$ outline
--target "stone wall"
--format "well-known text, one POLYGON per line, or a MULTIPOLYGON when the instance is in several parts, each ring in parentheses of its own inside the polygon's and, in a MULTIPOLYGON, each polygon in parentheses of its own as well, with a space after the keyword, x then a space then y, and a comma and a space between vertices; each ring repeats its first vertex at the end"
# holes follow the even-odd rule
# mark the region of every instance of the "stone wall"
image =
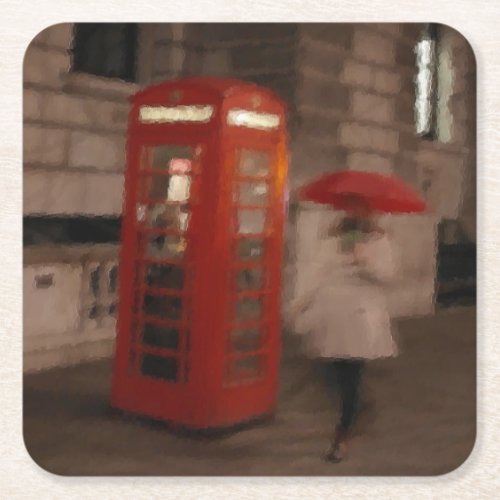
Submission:
POLYGON ((125 134, 128 108, 127 97, 138 89, 138 85, 70 72, 70 54, 73 26, 67 23, 49 27, 36 36, 27 49, 24 61, 24 93, 23 106, 24 128, 24 215, 50 214, 71 215, 117 215, 121 212, 123 175, 125 156, 125 134))
POLYGON ((157 82, 176 78, 184 74, 186 62, 186 51, 185 42, 187 25, 181 23, 171 24, 162 24, 147 25, 152 41, 152 45, 151 49, 152 55, 148 58, 150 62, 150 81, 157 82))

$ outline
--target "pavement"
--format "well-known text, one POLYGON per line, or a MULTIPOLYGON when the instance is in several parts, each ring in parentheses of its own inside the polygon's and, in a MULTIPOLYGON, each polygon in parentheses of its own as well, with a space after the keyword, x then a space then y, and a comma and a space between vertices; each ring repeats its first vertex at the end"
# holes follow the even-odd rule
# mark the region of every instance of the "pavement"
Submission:
POLYGON ((338 404, 335 389, 326 385, 320 366, 301 356, 296 338, 285 337, 281 368, 277 414, 272 419, 217 437, 201 437, 176 434, 163 424, 110 412, 108 404, 111 376, 111 361, 106 360, 24 376, 24 437, 27 448, 34 461, 49 472, 64 475, 85 475, 264 476, 437 475, 451 472, 466 460, 474 445, 476 428, 476 307, 457 307, 439 311, 431 317, 401 321, 398 326, 401 355, 396 359, 370 361, 365 374, 363 393, 374 405, 358 422, 348 458, 337 465, 321 460, 334 426, 338 404))

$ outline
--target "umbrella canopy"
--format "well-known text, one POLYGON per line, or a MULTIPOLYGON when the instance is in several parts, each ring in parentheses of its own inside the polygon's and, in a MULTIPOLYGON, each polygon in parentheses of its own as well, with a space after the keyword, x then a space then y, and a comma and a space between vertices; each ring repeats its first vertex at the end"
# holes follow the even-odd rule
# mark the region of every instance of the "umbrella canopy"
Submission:
POLYGON ((299 189, 298 194, 299 199, 330 205, 340 210, 346 210, 351 207, 353 198, 361 199, 371 211, 387 213, 417 213, 425 211, 426 207, 425 202, 417 192, 397 177, 362 171, 342 171, 325 175, 299 189))

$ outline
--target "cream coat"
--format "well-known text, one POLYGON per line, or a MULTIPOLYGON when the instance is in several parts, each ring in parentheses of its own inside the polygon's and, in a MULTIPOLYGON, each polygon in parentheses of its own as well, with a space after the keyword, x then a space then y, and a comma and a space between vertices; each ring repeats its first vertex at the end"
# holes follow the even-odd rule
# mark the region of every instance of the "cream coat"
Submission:
POLYGON ((389 240, 384 234, 371 237, 364 247, 362 263, 354 264, 351 257, 340 252, 338 238, 332 238, 324 242, 322 248, 318 250, 318 264, 315 270, 315 286, 294 301, 291 307, 295 331, 305 336, 307 350, 312 357, 343 359, 349 358, 372 359, 397 355, 397 350, 393 337, 385 290, 394 278, 397 270, 397 263, 389 240))

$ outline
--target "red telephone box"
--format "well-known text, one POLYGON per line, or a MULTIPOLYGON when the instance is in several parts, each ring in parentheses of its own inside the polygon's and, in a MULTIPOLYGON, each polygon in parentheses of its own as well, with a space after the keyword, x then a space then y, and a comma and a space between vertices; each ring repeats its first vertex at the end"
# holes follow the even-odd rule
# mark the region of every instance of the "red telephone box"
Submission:
POLYGON ((151 86, 132 97, 128 129, 127 162, 120 270, 120 292, 111 404, 117 408, 198 429, 231 425, 273 412, 275 406, 280 341, 280 293, 286 165, 285 107, 270 91, 249 83, 208 78, 193 78, 151 86))

